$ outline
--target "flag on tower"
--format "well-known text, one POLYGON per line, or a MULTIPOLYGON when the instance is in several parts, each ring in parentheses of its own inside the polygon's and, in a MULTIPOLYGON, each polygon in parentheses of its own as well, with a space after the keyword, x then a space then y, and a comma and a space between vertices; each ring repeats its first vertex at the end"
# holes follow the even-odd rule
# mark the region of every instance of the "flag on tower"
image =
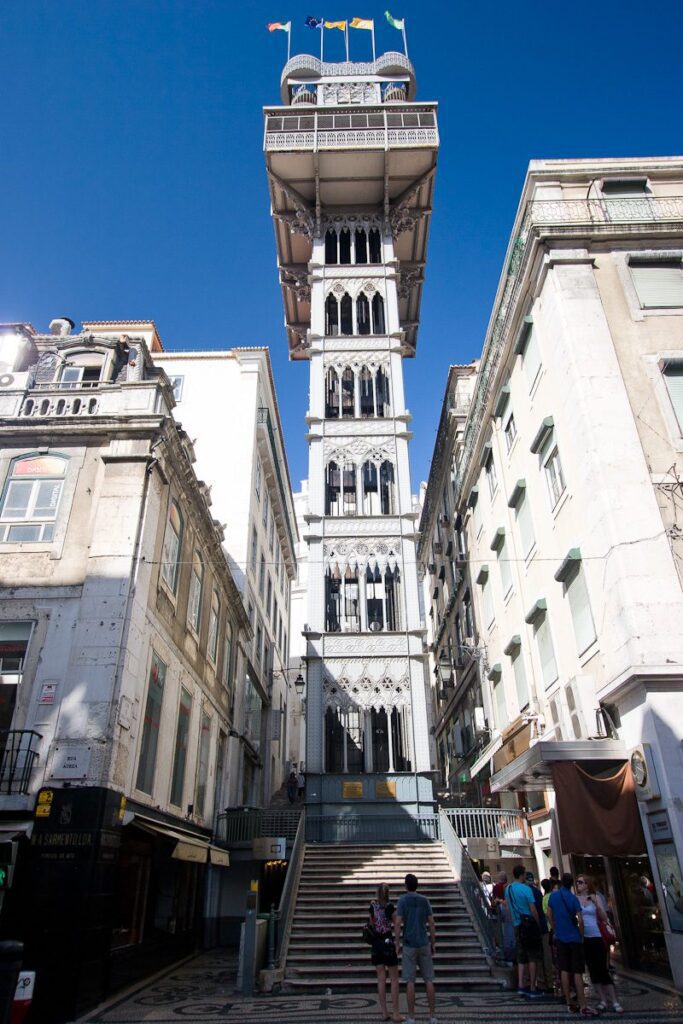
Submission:
POLYGON ((305 19, 305 25, 312 29, 322 29, 323 25, 323 18, 316 18, 312 16, 307 16, 305 19))
POLYGON ((385 12, 385 16, 390 26, 402 32, 404 28, 404 19, 394 19, 387 9, 385 12))
POLYGON ((339 21, 333 22, 329 21, 325 21, 323 26, 327 29, 338 29, 345 32, 346 26, 346 21, 339 21))
POLYGON ((374 20, 370 19, 362 19, 357 17, 352 19, 350 23, 350 27, 357 29, 361 29, 373 31, 374 29, 374 20))
POLYGON ((272 32, 278 30, 289 32, 291 31, 291 22, 283 23, 277 22, 267 23, 267 28, 269 32, 272 32))

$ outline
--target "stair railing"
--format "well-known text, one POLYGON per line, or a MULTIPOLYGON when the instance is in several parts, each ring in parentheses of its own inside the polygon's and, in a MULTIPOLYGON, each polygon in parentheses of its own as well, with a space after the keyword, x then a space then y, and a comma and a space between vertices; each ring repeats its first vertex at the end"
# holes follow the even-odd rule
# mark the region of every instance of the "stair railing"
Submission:
POLYGON ((294 911, 303 862, 303 856, 305 848, 306 827, 305 822, 306 812, 302 809, 298 825, 279 904, 278 913, 277 944, 275 961, 277 968, 283 968, 286 960, 294 911))
POLYGON ((473 923, 488 962, 492 964, 495 958, 496 948, 496 932, 495 921, 489 915, 489 906, 480 882, 466 849, 452 826, 447 814, 440 807, 439 814, 441 822, 441 838, 473 923))

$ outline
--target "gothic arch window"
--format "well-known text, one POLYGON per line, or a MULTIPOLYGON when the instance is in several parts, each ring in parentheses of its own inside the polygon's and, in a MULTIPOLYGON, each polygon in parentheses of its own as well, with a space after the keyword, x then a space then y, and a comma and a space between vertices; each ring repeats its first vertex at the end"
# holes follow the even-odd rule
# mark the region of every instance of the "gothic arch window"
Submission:
POLYGON ((338 418, 340 413, 340 394, 339 377, 336 368, 332 367, 327 371, 326 381, 325 414, 326 418, 338 418))
POLYGON ((359 376, 359 383, 360 413, 361 417, 366 418, 374 416, 374 395, 373 376, 370 370, 365 366, 361 368, 359 376))
POLYGON ((370 263, 375 264, 381 263, 381 239, 379 230, 376 227, 369 230, 369 251, 370 263))
POLYGON ((341 602, 342 586, 341 575, 338 568, 327 570, 325 581, 325 597, 326 619, 325 627, 327 632, 341 632, 341 602))
POLYGON ((370 310, 370 305, 367 296, 362 291, 358 296, 356 305, 357 325, 357 333, 361 335, 367 335, 371 333, 370 310))
POLYGON ((348 516, 357 515, 356 466, 352 463, 345 463, 343 470, 342 491, 343 507, 343 515, 348 516))
POLYGON ((342 573, 337 565, 326 571, 325 584, 326 632, 360 632, 360 601, 358 569, 347 567, 342 573))
POLYGON ((360 632, 360 602, 358 570, 347 567, 344 574, 343 587, 343 609, 342 628, 344 632, 360 632))
POLYGON ((353 305, 351 296, 346 292, 341 299, 341 307, 340 330, 342 335, 353 335, 353 305))
POLYGON ((351 231, 347 228, 342 228, 342 229, 339 235, 339 264, 351 264, 351 231))
POLYGON ((380 515, 380 510, 378 483, 378 476, 377 467, 373 461, 367 461, 363 464, 362 471, 362 489, 363 515, 380 515))
POLYGON ((329 228, 326 233, 325 238, 325 263, 328 265, 338 263, 338 238, 337 233, 333 228, 329 228))
POLYGON ((353 418, 355 414, 355 383, 354 372, 350 367, 346 367, 342 373, 341 382, 341 414, 343 418, 353 418))
POLYGON ((339 311, 337 299, 334 295, 330 294, 326 299, 325 308, 325 332, 327 336, 335 336, 339 334, 339 311))
POLYGON ((378 368, 376 379, 376 388, 377 416, 381 418, 389 417, 391 413, 389 382, 388 376, 382 368, 378 368))
POLYGON ((325 509, 325 514, 331 516, 336 517, 341 515, 341 477, 340 470, 336 462, 332 461, 327 465, 326 476, 325 509))
POLYGON ((380 510, 382 515, 393 515, 396 509, 395 494, 394 467, 392 463, 385 459, 380 466, 380 510))
POLYGON ((389 631, 395 631, 399 630, 401 625, 400 606, 400 572, 397 566, 393 570, 387 567, 384 580, 385 597, 386 629, 389 631))
POLYGON ((367 246, 367 236, 365 230, 358 228, 355 232, 355 260, 356 264, 366 264, 368 261, 367 246))
POLYGON ((381 631, 385 629, 384 610, 384 584, 381 572, 378 567, 372 568, 368 566, 366 570, 366 602, 368 631, 381 631))
POLYGON ((386 329, 385 325, 384 302, 382 297, 379 293, 375 293, 372 300, 372 312, 373 334, 384 334, 386 329))

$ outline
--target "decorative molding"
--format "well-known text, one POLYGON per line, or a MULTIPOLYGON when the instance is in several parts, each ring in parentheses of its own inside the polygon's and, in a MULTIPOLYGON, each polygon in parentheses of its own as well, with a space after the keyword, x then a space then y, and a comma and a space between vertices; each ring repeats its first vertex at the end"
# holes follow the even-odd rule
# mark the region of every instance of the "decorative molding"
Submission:
MULTIPOLYGON (((375 443, 380 443, 387 435, 387 431, 391 428, 392 422, 391 418, 370 418, 361 420, 345 419, 325 419, 325 437, 351 438, 360 436, 376 439, 375 443)), ((341 439, 338 443, 342 445, 341 439)))
POLYGON ((384 282, 377 277, 374 281, 364 276, 347 277, 343 280, 327 281, 324 292, 325 298, 332 294, 339 299, 347 292, 352 299, 357 299, 362 291, 370 300, 377 291, 386 301, 384 282))
MULTIPOLYGON (((325 341, 325 353, 345 353, 367 351, 369 347, 367 335, 361 338, 354 338, 350 336, 338 336, 334 337, 328 336, 325 341)), ((386 335, 376 336, 378 340, 374 346, 372 351, 383 352, 399 351, 396 347, 390 347, 386 340, 386 335)))
POLYGON ((366 537, 359 539, 332 539, 323 544, 323 564, 325 568, 336 566, 342 573, 347 567, 356 568, 362 572, 368 567, 374 569, 378 568, 383 574, 387 568, 394 570, 398 563, 402 563, 401 539, 397 536, 387 536, 386 538, 366 537))
POLYGON ((296 270, 289 268, 281 268, 280 271, 281 284, 292 292, 299 301, 306 301, 310 302, 311 296, 311 286, 309 282, 308 272, 305 270, 296 270))
POLYGON ((406 634, 380 634, 357 634, 325 635, 323 639, 324 659, 335 655, 348 658, 357 657, 381 656, 405 657, 409 655, 406 634))
POLYGON ((325 518, 325 537, 331 539, 338 537, 375 537, 379 535, 389 537, 400 533, 400 523, 396 517, 387 518, 369 517, 365 519, 357 517, 347 518, 325 518))
POLYGON ((343 81, 334 83, 324 83, 317 88, 321 106, 338 106, 348 104, 370 105, 380 103, 381 99, 379 83, 367 81, 343 81))
POLYGON ((324 437, 323 456, 326 463, 331 459, 335 460, 348 458, 354 461, 369 459, 373 461, 379 461, 396 458, 396 448, 394 436, 371 437, 357 438, 344 442, 337 439, 324 437))
POLYGON ((399 658, 370 660, 358 659, 327 662, 324 669, 323 696, 325 707, 354 708, 365 710, 411 706, 410 671, 407 660, 399 658))
POLYGON ((375 370, 380 367, 389 369, 390 363, 390 353, 386 350, 371 350, 367 348, 346 356, 341 352, 334 352, 326 351, 323 362, 325 369, 333 367, 341 373, 348 365, 357 370, 365 366, 375 370))

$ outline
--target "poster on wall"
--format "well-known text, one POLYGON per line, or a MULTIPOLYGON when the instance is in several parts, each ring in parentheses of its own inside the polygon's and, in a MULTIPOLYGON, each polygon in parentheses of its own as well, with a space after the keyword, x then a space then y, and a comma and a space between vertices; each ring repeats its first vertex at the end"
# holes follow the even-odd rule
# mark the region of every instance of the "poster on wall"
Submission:
POLYGON ((675 847, 672 842, 656 843, 653 848, 657 862, 666 911, 672 932, 683 932, 683 883, 681 875, 681 870, 676 853, 675 847))

